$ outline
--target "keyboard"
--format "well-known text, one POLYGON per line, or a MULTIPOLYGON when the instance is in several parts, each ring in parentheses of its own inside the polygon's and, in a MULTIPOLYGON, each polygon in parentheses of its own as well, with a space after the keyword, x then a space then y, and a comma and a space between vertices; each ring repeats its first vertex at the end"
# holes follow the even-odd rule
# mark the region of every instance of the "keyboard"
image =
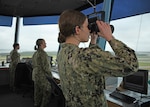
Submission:
POLYGON ((123 94, 118 91, 114 91, 108 95, 110 95, 110 96, 116 99, 118 99, 126 103, 130 104, 134 102, 135 101, 137 100, 133 97, 123 94))

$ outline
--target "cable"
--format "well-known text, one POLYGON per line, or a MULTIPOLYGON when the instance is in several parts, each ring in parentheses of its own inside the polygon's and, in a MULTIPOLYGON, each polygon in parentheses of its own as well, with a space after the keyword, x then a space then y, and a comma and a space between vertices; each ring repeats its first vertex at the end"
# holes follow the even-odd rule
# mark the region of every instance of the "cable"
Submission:
POLYGON ((140 23, 138 35, 138 38, 136 46, 136 52, 138 48, 139 41, 141 30, 142 20, 142 16, 144 15, 141 15, 140 23))
POLYGON ((96 0, 94 0, 94 5, 88 0, 87 1, 93 8, 95 13, 96 7, 96 0))

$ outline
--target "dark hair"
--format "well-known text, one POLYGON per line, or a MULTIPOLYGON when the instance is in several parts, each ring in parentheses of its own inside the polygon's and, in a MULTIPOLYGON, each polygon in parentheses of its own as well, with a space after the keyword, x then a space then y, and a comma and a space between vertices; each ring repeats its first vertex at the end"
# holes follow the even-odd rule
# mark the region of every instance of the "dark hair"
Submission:
POLYGON ((68 10, 64 11, 60 16, 59 21, 59 28, 60 32, 59 33, 58 42, 61 43, 65 42, 66 38, 70 36, 71 35, 76 33, 75 31, 75 27, 78 26, 82 26, 85 20, 86 20, 86 16, 82 13, 78 11, 74 10, 68 10))
POLYGON ((13 46, 14 50, 18 45, 19 47, 19 43, 14 43, 13 46))
POLYGON ((34 48, 36 51, 42 43, 44 39, 37 39, 36 44, 34 48))

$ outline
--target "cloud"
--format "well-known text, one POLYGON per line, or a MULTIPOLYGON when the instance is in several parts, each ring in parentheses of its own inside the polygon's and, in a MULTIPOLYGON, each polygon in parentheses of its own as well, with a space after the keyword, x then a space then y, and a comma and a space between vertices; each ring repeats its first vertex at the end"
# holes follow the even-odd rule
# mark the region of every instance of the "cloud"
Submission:
MULTIPOLYGON (((113 35, 118 39, 122 41, 130 47, 134 49, 136 51, 150 51, 150 44, 149 46, 150 39, 148 39, 150 35, 150 26, 149 28, 150 23, 149 19, 150 17, 150 13, 148 14, 135 16, 133 17, 121 19, 116 21, 112 21, 111 24, 113 24, 115 27, 115 31, 113 35)), ((111 47, 107 46, 107 50, 111 49, 109 48, 111 47)))
MULTIPOLYGON (((150 44, 149 46, 150 41, 149 36, 150 38, 150 26, 149 28, 150 23, 149 18, 150 20, 150 13, 146 14, 127 18, 116 20, 111 22, 111 24, 115 26, 115 30, 113 34, 116 38, 122 41, 130 47, 134 49, 136 51, 150 51, 150 44)), ((57 41, 59 29, 57 24, 51 25, 38 25, 32 26, 34 25, 28 26, 23 26, 22 23, 22 19, 20 23, 21 25, 19 35, 20 51, 33 51, 34 49, 35 43, 38 38, 44 38, 47 44, 46 51, 57 51, 58 49, 59 44, 57 41)), ((0 41, 1 45, 0 44, 0 49, 5 49, 10 50, 12 49, 12 45, 14 41, 15 29, 15 19, 13 22, 13 26, 11 27, 0 27, 0 33, 1 31, 0 37, 1 37, 0 41)), ((81 43, 80 46, 83 47, 87 47, 89 43, 90 42, 86 43, 81 43)), ((105 49, 111 51, 111 47, 110 49, 108 42, 105 49)))
POLYGON ((36 41, 39 37, 40 38, 46 39, 45 40, 47 44, 47 46, 45 50, 48 51, 57 51, 58 49, 59 44, 58 44, 57 40, 58 34, 58 25, 54 24, 56 25, 44 25, 28 26, 21 26, 20 35, 19 39, 22 49, 21 47, 21 51, 27 50, 32 51, 34 50, 34 46, 36 45, 36 41), (24 42, 21 42, 22 41, 24 42))

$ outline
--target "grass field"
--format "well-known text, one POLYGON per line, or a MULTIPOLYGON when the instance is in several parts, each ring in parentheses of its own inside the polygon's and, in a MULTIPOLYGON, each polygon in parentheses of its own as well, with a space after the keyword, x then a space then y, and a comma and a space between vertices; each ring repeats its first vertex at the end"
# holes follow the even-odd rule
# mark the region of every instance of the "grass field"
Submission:
POLYGON ((146 53, 144 54, 137 54, 138 62, 139 60, 139 65, 141 69, 145 69, 150 70, 150 53, 146 53))
MULTIPOLYGON (((150 52, 146 52, 144 53, 143 51, 142 53, 138 53, 137 56, 139 63, 139 67, 142 69, 150 70, 150 52)), ((24 58, 31 58, 33 54, 33 52, 24 52, 20 53, 21 55, 21 59, 24 58)), ((53 63, 57 62, 56 61, 57 52, 47 52, 48 55, 53 57, 53 63)), ((2 61, 6 62, 6 55, 8 55, 8 53, 0 53, 0 65, 2 61)))

